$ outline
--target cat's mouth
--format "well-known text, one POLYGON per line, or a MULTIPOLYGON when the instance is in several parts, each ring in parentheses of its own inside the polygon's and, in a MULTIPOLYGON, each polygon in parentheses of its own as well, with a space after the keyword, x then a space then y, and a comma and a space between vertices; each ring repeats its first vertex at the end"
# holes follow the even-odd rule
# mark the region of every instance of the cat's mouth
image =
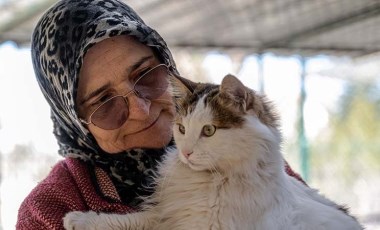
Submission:
POLYGON ((197 164, 196 164, 189 159, 185 158, 181 158, 180 156, 180 159, 182 162, 183 163, 191 168, 196 167, 197 164))
POLYGON ((209 170, 210 168, 208 165, 203 162, 200 158, 195 156, 191 156, 187 158, 185 157, 181 154, 179 158, 180 158, 180 161, 191 169, 195 171, 200 171, 209 170))
POLYGON ((190 167, 189 168, 195 171, 202 171, 206 170, 204 166, 205 165, 195 163, 190 160, 187 160, 186 164, 190 167))

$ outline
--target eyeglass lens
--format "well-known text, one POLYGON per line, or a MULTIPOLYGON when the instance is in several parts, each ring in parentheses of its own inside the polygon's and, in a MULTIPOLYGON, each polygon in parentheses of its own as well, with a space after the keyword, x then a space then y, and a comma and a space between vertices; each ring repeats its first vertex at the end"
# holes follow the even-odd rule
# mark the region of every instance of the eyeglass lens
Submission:
MULTIPOLYGON (((129 106, 128 99, 121 95, 113 98, 103 104, 92 114, 91 119, 92 123, 97 126, 103 129, 109 130, 116 129, 123 125, 128 118, 129 112, 129 106)), ((167 66, 162 64, 157 66, 148 72, 137 80, 134 86, 134 90, 137 96, 145 99, 152 100, 157 98, 161 96, 167 89, 169 83, 167 77, 169 73, 167 66)))

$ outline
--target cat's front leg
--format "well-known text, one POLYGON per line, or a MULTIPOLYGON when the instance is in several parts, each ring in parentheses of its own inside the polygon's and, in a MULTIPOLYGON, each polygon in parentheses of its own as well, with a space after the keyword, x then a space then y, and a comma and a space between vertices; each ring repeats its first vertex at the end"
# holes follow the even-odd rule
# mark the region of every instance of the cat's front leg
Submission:
MULTIPOLYGON (((99 226, 99 215, 95 212, 91 211, 87 212, 74 211, 72 212, 67 213, 63 219, 64 228, 67 230, 91 230, 100 229, 99 226)), ((113 228, 107 228, 110 230, 113 228)))
POLYGON ((102 213, 98 214, 92 211, 88 212, 81 212, 75 211, 67 214, 64 218, 64 226, 66 230, 148 230, 152 228, 156 222, 156 216, 151 212, 139 212, 127 214, 112 214, 102 213))

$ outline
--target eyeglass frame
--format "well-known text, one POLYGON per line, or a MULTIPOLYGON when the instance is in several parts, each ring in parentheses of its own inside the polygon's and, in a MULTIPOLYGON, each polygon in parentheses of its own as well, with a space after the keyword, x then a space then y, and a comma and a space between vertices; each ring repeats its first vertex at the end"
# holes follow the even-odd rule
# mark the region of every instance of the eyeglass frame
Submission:
MULTIPOLYGON (((129 97, 127 97, 130 93, 134 93, 137 97, 145 99, 145 98, 140 95, 140 94, 135 88, 136 85, 139 81, 141 79, 151 72, 159 67, 164 66, 167 68, 169 76, 171 74, 172 74, 170 70, 171 65, 167 65, 162 63, 155 66, 143 74, 137 79, 133 85, 132 89, 130 91, 123 95, 116 95, 109 98, 98 106, 97 108, 92 111, 87 121, 81 118, 79 118, 80 122, 81 122, 86 125, 88 125, 93 124, 93 125, 102 129, 103 129, 92 122, 92 117, 95 112, 102 106, 107 103, 111 100, 117 97, 122 97, 125 101, 128 107, 129 107, 129 103, 127 99, 129 97)), ((104 129, 107 130, 109 129, 104 129)))

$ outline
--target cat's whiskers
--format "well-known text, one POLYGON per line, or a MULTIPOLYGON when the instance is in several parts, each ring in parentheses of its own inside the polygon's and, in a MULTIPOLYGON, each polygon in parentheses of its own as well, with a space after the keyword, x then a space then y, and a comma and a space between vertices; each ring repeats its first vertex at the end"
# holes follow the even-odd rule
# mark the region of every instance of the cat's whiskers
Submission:
POLYGON ((216 162, 212 159, 209 159, 213 157, 211 154, 207 153, 206 154, 210 157, 205 158, 206 161, 209 166, 211 174, 215 177, 217 176, 222 177, 221 173, 219 171, 214 162, 216 162))

